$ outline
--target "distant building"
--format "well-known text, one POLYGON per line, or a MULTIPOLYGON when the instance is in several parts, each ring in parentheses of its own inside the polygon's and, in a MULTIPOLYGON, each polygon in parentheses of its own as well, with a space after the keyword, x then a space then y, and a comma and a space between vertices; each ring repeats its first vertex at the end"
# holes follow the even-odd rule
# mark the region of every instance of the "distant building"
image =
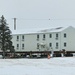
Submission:
POLYGON ((26 32, 19 33, 15 33, 14 31, 13 36, 13 40, 12 38, 13 44, 14 46, 16 51, 53 51, 51 50, 55 51, 59 51, 63 49, 67 50, 68 51, 75 51, 75 28, 71 26, 70 26, 66 28, 61 27, 50 29, 43 30, 36 32, 24 33, 26 32))

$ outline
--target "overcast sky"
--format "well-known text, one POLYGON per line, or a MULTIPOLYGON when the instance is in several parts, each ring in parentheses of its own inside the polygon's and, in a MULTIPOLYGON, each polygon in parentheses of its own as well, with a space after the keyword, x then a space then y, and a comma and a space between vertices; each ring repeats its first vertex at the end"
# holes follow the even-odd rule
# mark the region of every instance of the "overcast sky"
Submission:
POLYGON ((11 29, 13 29, 13 24, 14 26, 13 22, 13 18, 17 18, 17 27, 18 31, 20 29, 33 29, 37 28, 35 29, 42 28, 46 28, 46 29, 48 28, 66 26, 74 26, 75 28, 75 0, 0 0, 0 16, 3 15, 4 15, 4 16, 6 19, 11 29))

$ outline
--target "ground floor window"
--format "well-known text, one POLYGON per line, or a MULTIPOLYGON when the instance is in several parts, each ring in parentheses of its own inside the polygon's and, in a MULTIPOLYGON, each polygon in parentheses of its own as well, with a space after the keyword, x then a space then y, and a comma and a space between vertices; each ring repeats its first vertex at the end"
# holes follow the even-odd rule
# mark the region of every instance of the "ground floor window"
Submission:
POLYGON ((56 49, 58 49, 58 42, 56 42, 56 49))
POLYGON ((22 49, 24 49, 24 44, 22 44, 22 49))
POLYGON ((67 45, 65 41, 64 43, 64 47, 68 46, 67 45))
POLYGON ((19 44, 17 44, 17 49, 19 49, 19 44))
POLYGON ((52 43, 49 43, 49 46, 52 47, 52 43))
POLYGON ((37 43, 37 49, 39 49, 39 43, 37 43))

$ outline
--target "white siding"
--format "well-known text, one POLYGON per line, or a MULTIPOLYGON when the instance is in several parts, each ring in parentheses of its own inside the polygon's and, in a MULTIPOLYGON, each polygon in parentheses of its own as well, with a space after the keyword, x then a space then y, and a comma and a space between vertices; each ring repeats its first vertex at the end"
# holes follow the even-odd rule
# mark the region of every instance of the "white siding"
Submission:
POLYGON ((13 35, 13 40, 12 38, 13 44, 14 46, 16 51, 20 51, 21 49, 21 37, 20 36, 22 35, 13 35), (17 36, 19 36, 19 40, 17 42, 17 36), (19 44, 19 49, 17 49, 17 44, 19 44))
POLYGON ((58 51, 63 49, 73 51, 75 50, 75 28, 74 28, 70 26, 70 27, 67 28, 59 32, 54 32, 40 33, 36 33, 32 34, 34 33, 28 34, 21 34, 13 35, 13 39, 12 39, 14 47, 15 45, 15 50, 18 51, 39 51, 39 49, 37 49, 37 42, 39 44, 44 43, 46 46, 45 50, 44 48, 43 50, 40 46, 40 51, 47 50, 47 49, 51 51, 51 50, 58 51), (49 43, 52 43, 52 49, 50 48, 49 43), (16 48, 17 44, 19 44, 19 49, 16 49, 17 47, 16 48), (66 38, 64 38, 64 33, 66 33, 66 38), (39 40, 37 40, 37 35, 39 35, 39 40), (19 36, 19 41, 17 41, 17 36, 19 36), (56 48, 56 43, 58 43, 58 48, 56 48), (24 44, 24 49, 22 49, 22 44, 24 44), (65 47, 64 48, 64 44, 65 42, 67 46, 65 47), (50 38, 50 34, 52 34, 52 38, 50 38), (58 38, 56 38, 56 34, 58 34, 58 38), (43 35, 45 35, 45 39, 43 39, 43 35), (22 36, 24 36, 24 40, 22 40, 22 36))
POLYGON ((61 49, 69 50, 70 51, 74 51, 75 49, 75 29, 72 27, 70 27, 61 32, 61 49), (65 48, 63 44, 64 44, 65 41, 67 44, 67 46, 65 48), (66 33, 66 38, 64 38, 64 33, 66 33))

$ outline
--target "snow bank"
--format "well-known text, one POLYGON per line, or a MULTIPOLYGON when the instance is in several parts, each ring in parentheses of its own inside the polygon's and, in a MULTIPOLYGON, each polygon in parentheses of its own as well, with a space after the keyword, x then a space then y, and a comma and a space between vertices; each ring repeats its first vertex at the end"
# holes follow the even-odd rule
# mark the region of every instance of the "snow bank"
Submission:
POLYGON ((45 59, 0 59, 0 75, 75 75, 75 57, 59 57, 61 58, 57 58, 45 59))

